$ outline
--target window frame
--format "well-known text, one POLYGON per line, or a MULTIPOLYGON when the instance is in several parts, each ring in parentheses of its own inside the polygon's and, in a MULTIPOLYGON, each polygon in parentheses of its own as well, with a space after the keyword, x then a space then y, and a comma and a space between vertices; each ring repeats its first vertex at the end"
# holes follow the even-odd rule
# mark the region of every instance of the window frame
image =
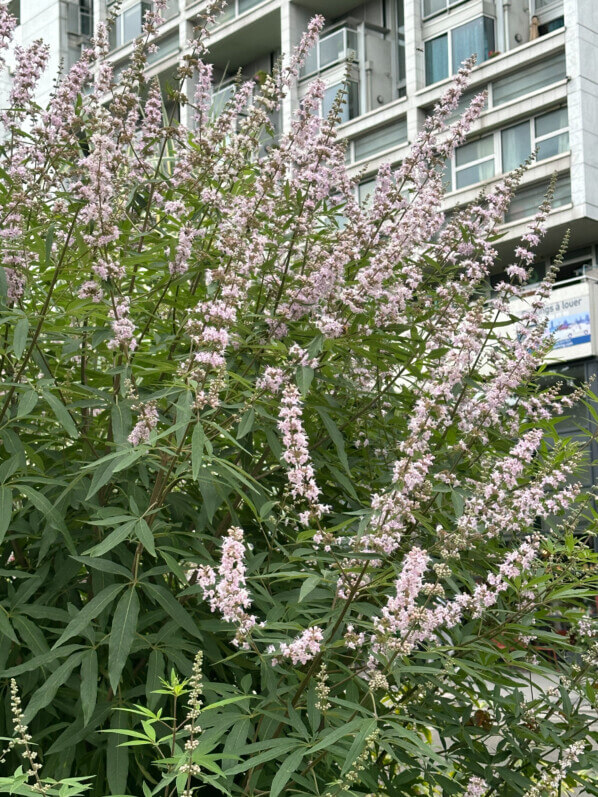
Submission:
MULTIPOLYGON (((530 153, 534 151, 537 144, 569 132, 569 124, 565 127, 556 129, 549 133, 540 136, 536 136, 536 120, 546 115, 564 108, 568 109, 567 104, 560 104, 508 126, 497 128, 491 132, 473 138, 456 149, 454 154, 450 161, 450 177, 451 183, 450 190, 446 193, 451 193, 464 190, 481 184, 505 174, 511 170, 504 170, 502 137, 503 133, 512 128, 522 126, 525 122, 528 126, 530 145, 530 153), (493 154, 473 160, 461 166, 457 166, 457 152, 462 147, 480 140, 493 138, 493 154), (491 177, 463 186, 457 187, 457 174, 470 167, 482 164, 494 160, 494 173, 491 177)), ((570 147, 566 150, 536 161, 538 164, 550 159, 564 156, 571 151, 570 147)))
POLYGON ((299 75, 299 80, 303 80, 314 75, 319 74, 323 71, 348 60, 349 53, 353 52, 353 64, 359 64, 359 57, 357 37, 358 33, 355 29, 347 25, 341 25, 321 36, 314 50, 316 61, 316 68, 304 72, 302 69, 299 75), (327 62, 323 67, 321 63, 321 47, 322 43, 338 33, 343 32, 343 54, 337 59, 327 62), (348 32, 354 33, 356 40, 356 47, 353 48, 348 45, 348 32))
POLYGON ((267 0, 259 0, 252 6, 242 11, 239 10, 239 0, 229 0, 228 4, 222 12, 222 14, 217 18, 216 23, 217 26, 224 25, 253 10, 263 3, 267 2, 267 0))
POLYGON ((386 122, 354 136, 348 139, 347 155, 349 156, 348 161, 351 165, 368 161, 382 157, 386 154, 392 152, 398 148, 408 144, 408 139, 407 116, 404 115, 386 122), (370 135, 383 130, 394 126, 398 126, 402 123, 405 128, 405 137, 393 145, 384 149, 377 150, 364 157, 356 158, 356 143, 361 139, 366 138, 370 135))
POLYGON ((428 14, 425 13, 425 0, 421 0, 421 7, 422 21, 427 21, 447 12, 456 6, 463 4, 469 0, 444 0, 445 4, 445 7, 436 11, 432 12, 428 14))
POLYGON ((495 178, 497 173, 497 164, 496 131, 494 132, 474 138, 455 149, 454 157, 451 160, 451 184, 454 191, 460 191, 495 178), (492 139, 492 153, 488 155, 470 161, 460 166, 457 166, 457 151, 462 148, 475 142, 484 140, 487 139, 492 139), (494 164, 494 171, 493 175, 482 180, 471 183, 464 186, 457 186, 457 178, 458 174, 468 169, 492 161, 494 164))
MULTIPOLYGON (((352 84, 355 88, 355 95, 353 99, 355 99, 357 103, 356 113, 354 115, 350 115, 347 119, 341 119, 340 124, 345 124, 361 115, 360 106, 359 85, 359 81, 352 78, 334 81, 334 83, 326 84, 324 90, 324 95, 320 103, 320 112, 323 117, 327 112, 324 111, 324 97, 329 90, 336 88, 336 93, 343 88, 348 89, 348 84, 352 84)), ((343 108, 348 108, 350 113, 350 108, 351 94, 348 90, 347 99, 343 108)))
MULTIPOLYGON (((492 21, 493 29, 493 35, 496 43, 496 36, 497 18, 487 14, 481 14, 467 21, 449 28, 441 33, 431 36, 423 41, 424 60, 424 77, 426 81, 425 87, 428 88, 451 78, 456 74, 461 64, 455 65, 452 63, 453 59, 453 31, 479 20, 487 19, 492 21), (426 47, 429 43, 443 37, 447 37, 448 71, 447 76, 436 81, 428 83, 425 66, 426 58, 426 47)), ((476 67, 490 59, 487 57, 482 60, 478 59, 476 67)))
POLYGON ((141 35, 141 28, 143 21, 145 11, 152 9, 153 3, 149 0, 137 0, 120 8, 119 12, 114 21, 113 33, 114 37, 114 43, 111 47, 112 51, 117 50, 129 44, 141 35), (140 32, 131 38, 124 39, 124 18, 126 14, 136 8, 140 9, 140 32), (147 7, 144 12, 144 6, 147 7))
POLYGON ((538 159, 539 162, 562 155, 570 151, 570 140, 569 135, 570 127, 569 123, 568 104, 562 104, 549 110, 536 115, 532 118, 532 122, 530 132, 532 144, 532 150, 544 141, 554 138, 567 133, 569 146, 567 150, 547 157, 538 159), (538 136, 536 127, 538 119, 551 113, 562 109, 563 107, 567 112, 567 127, 559 128, 544 135, 538 136))

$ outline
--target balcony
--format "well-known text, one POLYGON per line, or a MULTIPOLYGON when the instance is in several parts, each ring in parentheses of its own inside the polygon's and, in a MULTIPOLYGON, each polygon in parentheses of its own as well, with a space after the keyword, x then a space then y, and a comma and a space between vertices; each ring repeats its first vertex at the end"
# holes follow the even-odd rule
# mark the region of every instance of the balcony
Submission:
POLYGON ((358 59, 358 39, 356 30, 348 27, 343 27, 321 36, 318 46, 311 50, 300 72, 300 77, 303 78, 317 73, 331 66, 351 59, 355 63, 358 59))
MULTIPOLYGON (((143 1, 145 2, 137 2, 127 7, 115 16, 114 25, 110 28, 109 37, 110 50, 113 50, 121 47, 132 41, 141 35, 145 13, 152 10, 152 2, 143 1)), ((163 16, 166 21, 178 13, 178 0, 168 0, 163 16)))

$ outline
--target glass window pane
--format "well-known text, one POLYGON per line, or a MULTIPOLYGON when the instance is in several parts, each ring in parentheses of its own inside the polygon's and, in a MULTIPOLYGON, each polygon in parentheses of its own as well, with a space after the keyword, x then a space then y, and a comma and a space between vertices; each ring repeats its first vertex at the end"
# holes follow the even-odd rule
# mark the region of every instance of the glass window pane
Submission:
MULTIPOLYGON (((343 123, 359 115, 358 83, 350 80, 346 88, 347 94, 345 102, 340 111, 340 122, 343 123)), ((326 88, 323 99, 322 105, 323 115, 326 116, 330 111, 338 93, 343 87, 343 83, 337 83, 326 88)))
MULTIPOLYGON (((469 90, 462 94, 456 109, 450 113, 446 120, 450 122, 460 118, 476 96, 487 90, 487 86, 480 86, 475 89, 469 90)), ((486 97, 484 105, 484 110, 488 109, 488 101, 486 97)), ((433 111, 430 108, 430 113, 433 111)))
POLYGON ((553 137, 545 139, 538 143, 538 150, 537 159, 538 161, 546 159, 569 150, 569 136, 568 131, 553 137))
MULTIPOLYGON (((510 222, 533 216, 537 211, 544 198, 549 186, 549 182, 543 182, 517 190, 504 220, 510 222)), ((570 175, 559 175, 555 188, 552 204, 553 209, 571 203, 571 186, 570 175)))
POLYGON ((123 37, 122 42, 123 44, 139 36, 141 32, 142 20, 142 9, 141 4, 139 4, 123 12, 122 28, 123 32, 123 37))
POLYGON ((303 77, 303 76, 317 72, 318 68, 317 53, 317 44, 309 51, 307 55, 304 63, 301 69, 300 76, 303 77))
POLYGON ((425 64, 426 84, 431 84, 449 77, 448 54, 448 36, 445 34, 432 40, 425 42, 425 64))
POLYGON ((487 157, 493 154, 493 136, 488 136, 471 142, 456 149, 456 166, 459 167, 476 160, 487 157))
POLYGON ((493 82, 493 102, 495 106, 499 105, 559 81, 566 77, 565 56, 563 52, 555 56, 544 60, 493 82))
POLYGON ((238 0, 238 13, 240 14, 260 4, 264 0, 238 0))
POLYGON ((564 15, 556 18, 545 24, 539 25, 539 32, 540 36, 545 35, 563 27, 564 27, 564 15))
POLYGON ((400 144, 407 140, 407 127, 405 118, 393 123, 379 128, 365 135, 355 139, 354 144, 355 160, 360 160, 367 158, 379 152, 384 151, 400 144))
POLYGON ((354 81, 349 81, 347 88, 348 93, 347 102, 343 111, 343 116, 342 121, 347 121, 360 115, 359 104, 359 90, 358 83, 354 81), (344 112, 345 108, 348 113, 347 117, 345 120, 344 112))
POLYGON ((480 17, 452 30, 452 69, 455 73, 463 61, 476 53, 478 64, 488 59, 488 53, 494 50, 494 23, 489 17, 480 17))
POLYGON ((423 5, 423 13, 424 17, 428 16, 439 11, 444 10, 447 6, 447 0, 424 0, 423 5))
POLYGON ((376 180, 374 179, 370 179, 363 182, 358 185, 358 201, 361 206, 366 207, 370 205, 375 188, 376 180))
POLYGON ((536 117, 535 122, 535 131, 536 137, 541 137, 548 134, 568 127, 568 118, 567 107, 563 107, 556 110, 540 116, 536 117))
POLYGON ((342 58, 345 52, 344 39, 344 30, 340 30, 328 36, 321 40, 319 45, 320 49, 320 69, 328 65, 336 62, 342 58))
POLYGON ((530 123, 527 121, 502 131, 501 136, 502 162, 502 168, 503 172, 509 172, 515 169, 521 165, 531 153, 530 127, 530 123))
POLYGON ((459 189, 494 177, 494 161, 493 159, 462 169, 456 173, 456 188, 459 189))
POLYGON ((234 0, 233 0, 216 16, 216 24, 223 24, 233 19, 235 15, 235 7, 234 0))
POLYGON ((226 105, 230 100, 234 94, 235 88, 234 84, 231 84, 214 92, 212 98, 211 112, 213 116, 217 116, 222 113, 226 105))
POLYGON ((358 48, 358 39, 357 32, 350 29, 346 29, 346 33, 347 45, 348 50, 352 50, 356 55, 358 48))

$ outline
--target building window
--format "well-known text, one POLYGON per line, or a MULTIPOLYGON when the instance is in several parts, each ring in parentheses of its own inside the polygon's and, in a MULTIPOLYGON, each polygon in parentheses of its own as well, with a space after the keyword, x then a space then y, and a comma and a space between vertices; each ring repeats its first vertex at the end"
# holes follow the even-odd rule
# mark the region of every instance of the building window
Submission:
POLYGON ((471 142, 458 148, 455 153, 455 186, 457 190, 493 177, 495 173, 494 136, 490 135, 471 142))
POLYGON ((79 15, 80 33, 84 36, 91 36, 93 32, 93 17, 92 0, 79 0, 79 15))
POLYGON ((529 120, 509 128, 501 132, 502 168, 502 172, 510 172, 517 168, 531 155, 530 121, 529 120))
POLYGON ((376 184, 376 178, 369 178, 359 184, 357 190, 359 205, 366 210, 371 204, 376 184))
POLYGON ((518 71, 492 82, 492 98, 494 107, 500 105, 540 89, 564 79, 566 75, 565 54, 560 52, 558 55, 539 61, 528 67, 518 69, 518 71))
POLYGON ((478 64, 488 59, 489 53, 495 50, 494 20, 489 17, 482 16, 451 30, 447 33, 425 42, 424 46, 425 50, 426 84, 431 84, 443 79, 457 72, 463 61, 476 53, 478 64))
POLYGON ((340 82, 329 86, 325 89, 322 104, 322 115, 326 117, 331 110, 334 102, 339 92, 344 89, 347 92, 344 103, 340 110, 340 124, 359 116, 359 91, 357 82, 351 80, 346 83, 340 82))
POLYGON ((546 159, 569 150, 568 115, 566 105, 558 109, 542 115, 535 118, 534 122, 535 132, 535 144, 538 148, 537 160, 542 160, 546 159))
POLYGON ((456 73, 462 62, 476 53, 478 64, 488 59, 489 53, 495 51, 494 20, 486 16, 475 19, 466 24, 453 29, 451 33, 452 45, 452 72, 456 73))
POLYGON ((405 23, 404 0, 397 0, 397 36, 398 58, 398 96, 402 97, 406 96, 406 74, 405 35, 405 23))
POLYGON ((301 77, 318 72, 328 67, 346 60, 350 58, 354 60, 357 58, 357 32, 351 28, 343 27, 321 37, 318 45, 311 50, 306 59, 300 73, 301 77))
POLYGON ((423 17, 425 18, 446 10, 451 7, 460 3, 464 2, 464 0, 423 0, 423 5, 422 9, 423 17))
POLYGON ((110 30, 110 45, 112 49, 120 47, 140 36, 142 32, 142 28, 144 17, 146 12, 151 10, 152 4, 149 2, 139 2, 122 11, 115 19, 113 27, 110 30))
POLYGON ((407 141, 407 126, 406 119, 402 118, 389 124, 385 125, 352 140, 349 145, 350 149, 350 159, 353 161, 359 161, 369 158, 385 151, 391 150, 407 141))
POLYGON ((431 40, 425 42, 425 70, 426 84, 432 84, 449 77, 448 52, 448 34, 444 34, 431 40))
MULTIPOLYGON (((517 191, 504 218, 506 223, 522 220, 534 216, 543 200, 549 187, 549 182, 545 181, 529 186, 525 186, 517 191)), ((571 203, 571 185, 570 174, 559 176, 552 201, 552 210, 571 203)))
POLYGON ((216 22, 219 25, 229 21, 237 16, 246 12, 264 2, 264 0, 229 0, 228 4, 218 16, 216 22))
POLYGON ((564 16, 560 16, 544 24, 539 25, 538 31, 540 36, 543 36, 556 30, 564 27, 564 16))
POLYGON ((526 121, 502 131, 501 136, 502 168, 503 172, 512 171, 522 164, 529 156, 534 148, 538 148, 536 160, 540 161, 568 151, 569 147, 569 142, 567 108, 563 107, 526 121))

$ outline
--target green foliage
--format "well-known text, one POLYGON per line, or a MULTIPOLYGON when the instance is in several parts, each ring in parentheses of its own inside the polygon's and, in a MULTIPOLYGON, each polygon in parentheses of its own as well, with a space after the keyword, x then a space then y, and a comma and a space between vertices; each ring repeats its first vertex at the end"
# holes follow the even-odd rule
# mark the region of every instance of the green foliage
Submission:
MULTIPOLYGON (((277 149, 260 159, 264 131, 273 132, 257 101, 247 120, 209 122, 194 132, 168 125, 132 148, 126 120, 143 84, 142 63, 133 76, 125 76, 108 112, 94 93, 79 99, 57 149, 40 134, 20 173, 0 173, 0 206, 11 213, 30 195, 17 240, 3 249, 0 319, 0 641, 0 682, 6 691, 0 733, 12 741, 0 787, 13 794, 92 795, 327 795, 463 795, 473 777, 486 780, 485 795, 524 796, 577 743, 581 751, 557 783, 597 796, 595 644, 584 615, 597 587, 592 496, 568 489, 580 460, 579 443, 559 440, 554 417, 562 406, 537 369, 546 348, 524 322, 518 349, 512 323, 484 308, 486 272, 469 278, 463 258, 447 258, 435 244, 437 205, 420 198, 419 168, 433 183, 436 163, 416 161, 412 177, 388 190, 388 209, 370 216, 351 204, 352 187, 337 175, 343 152, 326 126, 295 131, 282 170, 275 169, 277 149), (235 527, 244 530, 237 594, 258 622, 234 644, 240 622, 225 621, 203 580, 209 568, 222 580, 222 549, 235 527), (269 369, 275 369, 300 418, 319 495, 311 500, 288 483, 292 464, 280 394, 263 383, 269 369), (381 628, 409 557, 425 550, 427 574, 417 589, 404 636, 381 628), (101 153, 106 124, 118 156, 109 162, 109 206, 88 219, 93 200, 77 186, 95 186, 87 159, 101 153), (428 609, 442 609, 464 599, 458 622, 442 624, 409 647, 428 609), (494 417, 488 397, 505 374, 522 362, 534 342, 532 362, 501 397, 494 417), (463 329, 480 345, 447 390, 446 362, 465 348, 463 329), (339 284, 309 305, 309 292, 338 253, 339 284), (528 538, 538 547, 526 566, 505 575, 501 568, 528 538), (309 629, 323 636, 304 661, 285 651, 309 629), (135 337, 119 338, 114 316, 125 298, 135 337), (523 463, 512 484, 495 489, 495 476, 514 458, 523 463), (425 473, 415 489, 392 469, 407 462, 425 473), (186 228, 196 231, 184 270, 174 268, 186 228), (26 250, 25 289, 15 290, 15 250, 26 250), (543 438, 528 458, 512 451, 534 429, 543 438), (496 598, 476 612, 473 599, 500 576, 496 598), (371 269, 377 258, 392 265, 379 291, 371 269), (407 229, 429 232, 401 249, 394 238, 407 229), (227 337, 221 353, 206 343, 205 327, 227 337), (329 191, 316 192, 325 166, 338 176, 329 191), (387 524, 389 549, 364 542, 387 524), (490 528, 485 506, 500 508, 505 527, 490 528), (213 321, 221 300, 232 313, 227 326, 213 321), (488 487, 466 534, 462 520, 488 487), (92 269, 107 260, 117 269, 103 278, 92 269), (312 159, 301 177, 302 135, 312 159), (24 709, 11 696, 10 678, 18 682, 24 709), (360 219, 367 234, 348 245, 360 219), (328 312, 339 323, 333 334, 325 329, 328 312), (204 354, 223 357, 201 371, 204 354), (102 298, 81 287, 91 277, 102 298), (523 496, 539 509, 529 516, 523 496)), ((473 249, 472 260, 481 262, 496 229, 469 227, 466 211, 452 229, 451 252, 473 249)), ((14 141, 30 142, 14 124, 0 151, 4 164, 12 158, 14 141)), ((264 108, 279 95, 265 78, 264 108)))

